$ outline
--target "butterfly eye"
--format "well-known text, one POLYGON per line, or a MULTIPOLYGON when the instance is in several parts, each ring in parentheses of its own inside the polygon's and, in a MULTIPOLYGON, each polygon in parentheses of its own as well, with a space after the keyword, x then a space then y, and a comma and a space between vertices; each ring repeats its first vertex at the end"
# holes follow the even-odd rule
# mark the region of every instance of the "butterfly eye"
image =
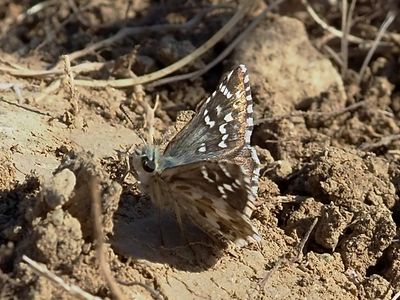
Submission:
POLYGON ((145 171, 150 173, 154 171, 155 169, 155 165, 154 161, 149 159, 148 157, 144 156, 142 158, 142 166, 145 171))

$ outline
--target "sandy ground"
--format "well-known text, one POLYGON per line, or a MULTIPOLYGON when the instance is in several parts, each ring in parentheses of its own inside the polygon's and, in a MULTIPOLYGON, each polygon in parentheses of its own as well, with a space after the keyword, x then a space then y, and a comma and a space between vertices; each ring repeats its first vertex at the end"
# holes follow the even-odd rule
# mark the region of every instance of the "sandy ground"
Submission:
MULTIPOLYGON (((365 80, 358 84, 355 75, 366 52, 352 47, 349 73, 344 80, 337 67, 320 46, 324 37, 302 7, 290 0, 279 11, 263 20, 222 64, 195 80, 142 89, 131 89, 76 87, 77 104, 73 103, 68 86, 64 81, 55 91, 46 89, 55 79, 50 77, 20 76, 0 68, 0 299, 76 299, 73 295, 33 271, 21 257, 27 255, 67 282, 101 298, 117 298, 99 269, 92 210, 92 178, 96 178, 96 185, 102 208, 101 222, 105 241, 105 256, 112 274, 127 299, 391 299, 400 289, 400 162, 400 112, 398 43, 376 52, 365 80), (263 237, 261 245, 250 245, 240 249, 219 247, 189 221, 185 220, 191 246, 181 240, 179 229, 173 214, 164 211, 159 224, 156 210, 147 197, 140 194, 133 176, 126 177, 126 151, 134 144, 142 143, 138 133, 143 125, 141 100, 154 103, 156 95, 160 96, 161 107, 156 111, 157 136, 172 136, 179 111, 194 110, 197 103, 211 93, 224 73, 240 62, 248 67, 255 106, 256 125, 252 139, 261 160, 262 172, 256 210, 251 219, 263 237), (129 123, 118 108, 124 102, 135 125, 129 123), (163 246, 160 239, 160 226, 166 241, 163 246)), ((72 52, 111 35, 124 24, 135 26, 169 22, 173 24, 193 13, 190 9, 180 11, 174 1, 163 7, 147 1, 134 1, 125 19, 126 1, 105 5, 80 6, 81 12, 77 13, 68 5, 51 4, 35 15, 18 22, 14 19, 29 7, 28 0, 18 4, 0 1, 6 9, 0 20, 2 27, 0 67, 22 65, 33 70, 49 68, 58 61, 59 54, 72 52)), ((111 69, 86 74, 85 78, 104 79, 108 76, 123 77, 133 70, 139 75, 168 65, 192 51, 209 37, 203 27, 213 32, 228 20, 233 11, 214 13, 193 31, 139 36, 85 57, 90 61, 113 62, 111 69), (133 68, 119 75, 117 67, 126 66, 127 56, 133 68)), ((215 48, 197 62, 185 68, 182 73, 198 69, 219 52, 215 48)), ((319 10, 329 20, 340 20, 340 14, 327 4, 319 10)), ((400 24, 395 22, 390 29, 398 32, 400 24)), ((217 48, 229 43, 228 35, 217 48)), ((384 19, 386 6, 381 7, 384 19)))

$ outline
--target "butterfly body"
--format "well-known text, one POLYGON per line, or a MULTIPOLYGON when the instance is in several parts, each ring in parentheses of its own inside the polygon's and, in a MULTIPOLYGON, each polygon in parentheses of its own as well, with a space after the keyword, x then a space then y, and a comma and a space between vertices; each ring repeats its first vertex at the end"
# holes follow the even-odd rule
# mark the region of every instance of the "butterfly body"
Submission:
POLYGON ((253 107, 247 71, 245 65, 241 65, 226 76, 217 89, 203 104, 196 115, 169 143, 162 154, 155 146, 147 145, 137 150, 133 158, 133 166, 142 191, 150 196, 153 202, 160 208, 171 204, 178 210, 176 214, 184 213, 207 233, 213 236, 220 235, 240 246, 245 245, 249 242, 259 242, 260 238, 250 220, 258 187, 259 162, 255 149, 249 144, 253 128, 253 107))

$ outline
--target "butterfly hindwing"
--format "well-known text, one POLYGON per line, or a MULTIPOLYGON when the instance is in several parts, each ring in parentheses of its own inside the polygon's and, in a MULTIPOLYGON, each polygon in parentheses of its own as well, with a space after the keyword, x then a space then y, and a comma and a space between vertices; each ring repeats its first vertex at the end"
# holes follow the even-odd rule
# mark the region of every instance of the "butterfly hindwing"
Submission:
POLYGON ((161 176, 166 185, 170 187, 174 194, 174 198, 180 209, 192 217, 195 223, 196 223, 210 233, 215 232, 226 237, 227 239, 243 243, 246 238, 252 240, 259 240, 259 236, 250 221, 250 216, 254 209, 254 204, 255 196, 253 192, 251 178, 246 175, 246 171, 243 167, 228 161, 209 161, 205 162, 197 162, 165 170, 161 176))

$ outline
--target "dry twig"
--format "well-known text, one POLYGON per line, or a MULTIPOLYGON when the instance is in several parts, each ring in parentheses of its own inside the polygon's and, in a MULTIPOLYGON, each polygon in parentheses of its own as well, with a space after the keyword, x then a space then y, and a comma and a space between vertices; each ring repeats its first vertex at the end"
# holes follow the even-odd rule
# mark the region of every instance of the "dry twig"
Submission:
MULTIPOLYGON (((28 69, 24 67, 20 66, 16 64, 10 64, 12 63, 1 61, 10 65, 12 67, 0 66, 0 71, 3 71, 14 76, 25 77, 41 77, 58 76, 64 74, 63 68, 54 68, 50 70, 40 70, 28 69)), ((97 71, 111 63, 109 62, 84 62, 86 63, 79 64, 75 66, 71 66, 71 70, 75 74, 79 74, 81 73, 97 71)))
POLYGON ((18 103, 12 102, 6 99, 2 96, 0 96, 0 101, 1 101, 9 105, 11 105, 27 111, 45 116, 49 116, 53 118, 55 117, 48 112, 46 112, 39 109, 22 103, 18 103))
MULTIPOLYGON (((29 16, 32 16, 38 13, 44 9, 52 5, 57 3, 59 1, 53 0, 46 0, 48 1, 43 1, 36 4, 31 7, 24 12, 17 16, 16 21, 17 24, 19 24, 25 19, 29 16)), ((4 33, 8 31, 9 27, 13 22, 14 21, 12 17, 8 17, 3 21, 2 28, 0 28, 0 38, 2 38, 4 33)))
POLYGON ((284 115, 279 115, 260 119, 256 121, 256 125, 266 122, 275 122, 284 119, 296 117, 309 117, 313 116, 320 117, 324 117, 328 119, 344 114, 344 113, 353 111, 365 105, 368 101, 364 100, 355 103, 346 107, 342 109, 330 112, 326 112, 304 111, 294 111, 284 115))
POLYGON ((70 60, 68 55, 63 55, 65 56, 62 56, 64 63, 64 67, 66 83, 68 90, 70 98, 72 108, 74 116, 75 115, 77 115, 79 111, 79 107, 78 105, 76 88, 75 87, 73 74, 71 68, 70 60))
POLYGON ((21 259, 29 265, 35 273, 41 276, 45 277, 66 291, 72 296, 80 299, 91 300, 101 300, 101 298, 92 295, 83 290, 79 287, 71 284, 67 284, 64 280, 53 273, 47 269, 45 265, 42 265, 26 256, 27 255, 23 255, 21 259))
MULTIPOLYGON (((281 265, 285 262, 293 263, 302 261, 303 255, 303 250, 306 243, 309 239, 310 236, 318 221, 318 218, 315 218, 313 222, 298 246, 298 252, 297 254, 293 259, 281 258, 277 261, 273 268, 266 273, 260 283, 261 286, 265 289, 268 281, 271 277, 281 265)), ((284 256, 286 257, 292 253, 288 253, 284 256)))
POLYGON ((372 46, 369 50, 365 59, 364 60, 361 68, 358 75, 358 85, 360 84, 363 78, 365 72, 373 55, 381 40, 388 28, 396 18, 396 13, 392 11, 389 11, 387 15, 379 30, 378 34, 375 39, 372 46))
POLYGON ((122 300, 126 299, 125 295, 122 292, 114 278, 111 272, 108 261, 105 254, 104 238, 103 233, 102 224, 101 201, 100 192, 98 179, 93 175, 89 180, 89 186, 91 198, 92 206, 92 212, 93 228, 94 234, 96 241, 96 247, 97 257, 99 265, 100 270, 106 281, 112 293, 117 300, 122 300))
POLYGON ((393 296, 392 300, 396 300, 400 298, 400 291, 399 291, 393 296))
POLYGON ((330 55, 333 60, 342 68, 344 64, 342 59, 332 48, 327 45, 323 45, 322 48, 322 49, 326 51, 328 55, 330 55))
MULTIPOLYGON (((119 88, 133 86, 150 82, 166 76, 178 70, 198 58, 210 49, 217 43, 240 21, 255 2, 255 0, 249 1, 241 1, 236 12, 228 22, 207 41, 193 52, 167 67, 149 74, 133 78, 112 80, 83 80, 75 79, 75 85, 94 87, 107 87, 107 86, 119 88)), ((103 47, 109 46, 121 39, 131 34, 142 33, 147 30, 156 31, 176 29, 179 25, 158 25, 147 27, 125 28, 121 30, 115 35, 109 38, 96 43, 86 48, 69 54, 70 61, 71 61, 91 53, 103 47)), ((0 67, 0 70, 7 72, 16 76, 23 76, 27 77, 38 76, 50 76, 62 74, 61 68, 57 65, 51 70, 37 70, 33 71, 26 68, 13 66, 14 68, 0 67)), ((203 16, 199 15, 186 24, 186 26, 197 22, 203 16)), ((90 66, 98 69, 99 65, 94 64, 90 66)), ((71 70, 75 71, 73 66, 71 70)))
POLYGON ((180 24, 166 24, 146 26, 136 27, 127 27, 123 28, 118 32, 114 35, 108 38, 95 43, 90 46, 85 48, 81 50, 76 51, 69 54, 71 61, 73 61, 84 56, 95 53, 98 50, 102 48, 108 47, 125 38, 129 36, 140 34, 149 34, 154 32, 159 33, 168 32, 176 30, 189 30, 195 26, 204 16, 209 10, 203 10, 189 21, 182 25, 180 24))
POLYGON ((310 236, 318 221, 318 218, 315 218, 309 229, 301 241, 298 247, 298 254, 294 261, 296 262, 300 262, 302 259, 304 254, 303 253, 304 248, 306 243, 309 239, 310 236))
POLYGON ((119 283, 128 286, 132 286, 136 285, 141 287, 148 291, 154 299, 163 299, 163 297, 161 297, 160 293, 159 293, 148 285, 137 281, 125 282, 127 281, 118 280, 119 283))
POLYGON ((347 0, 342 0, 342 27, 343 35, 341 39, 341 44, 342 62, 341 68, 342 74, 342 78, 345 78, 347 72, 348 64, 348 37, 350 33, 352 22, 353 13, 355 8, 356 0, 352 0, 351 4, 349 9, 347 9, 347 0))
POLYGON ((348 59, 348 41, 347 36, 348 38, 349 30, 348 32, 349 27, 347 23, 347 16, 348 12, 347 5, 347 0, 342 0, 342 4, 341 6, 342 12, 342 16, 341 25, 343 34, 341 38, 341 53, 343 63, 342 65, 341 72, 342 78, 345 78, 345 72, 347 71, 348 59))
POLYGON ((358 147, 362 150, 366 151, 370 151, 380 147, 387 146, 392 143, 392 142, 400 139, 400 134, 394 134, 386 136, 383 137, 378 141, 374 143, 364 143, 358 147))
MULTIPOLYGON (((315 22, 319 25, 325 30, 332 34, 333 35, 340 38, 343 38, 344 34, 343 32, 329 25, 318 16, 318 15, 312 7, 308 2, 308 0, 301 0, 307 11, 315 22)), ((371 41, 363 40, 362 38, 349 34, 347 36, 347 40, 350 42, 358 44, 369 42, 371 41)))
POLYGON ((262 279, 259 285, 265 289, 267 285, 267 283, 274 273, 279 269, 282 264, 283 260, 283 258, 280 258, 275 264, 272 269, 267 272, 262 279))
MULTIPOLYGON (((195 26, 207 12, 206 9, 184 24, 166 24, 136 27, 125 27, 111 37, 95 43, 88 47, 68 54, 71 62, 86 55, 91 54, 100 49, 111 45, 128 36, 138 34, 142 34, 154 32, 160 33, 165 32, 169 32, 175 30, 189 30, 195 26)), ((32 70, 7 61, 0 58, 1 62, 12 67, 0 66, 0 71, 3 71, 15 76, 26 77, 43 77, 64 75, 64 69, 58 64, 50 70, 32 70)), ((99 70, 110 62, 101 63, 97 62, 88 62, 72 66, 71 69, 76 75, 85 72, 95 71, 99 70)))
POLYGON ((190 79, 194 79, 204 74, 208 71, 215 66, 230 54, 239 43, 243 41, 254 28, 263 20, 267 13, 273 9, 277 8, 284 0, 278 0, 270 5, 251 22, 244 31, 235 38, 220 54, 204 67, 200 70, 195 71, 190 73, 180 75, 172 76, 160 79, 149 84, 149 86, 153 87, 158 86, 169 83, 179 81, 190 79))
POLYGON ((201 56, 209 50, 225 36, 244 16, 252 5, 255 3, 255 0, 249 1, 241 1, 237 11, 227 23, 207 41, 193 52, 174 63, 165 68, 146 75, 140 76, 133 78, 114 80, 99 80, 95 81, 91 80, 75 80, 76 85, 95 87, 104 87, 109 86, 118 88, 134 86, 134 85, 148 83, 164 77, 180 69, 201 56))

